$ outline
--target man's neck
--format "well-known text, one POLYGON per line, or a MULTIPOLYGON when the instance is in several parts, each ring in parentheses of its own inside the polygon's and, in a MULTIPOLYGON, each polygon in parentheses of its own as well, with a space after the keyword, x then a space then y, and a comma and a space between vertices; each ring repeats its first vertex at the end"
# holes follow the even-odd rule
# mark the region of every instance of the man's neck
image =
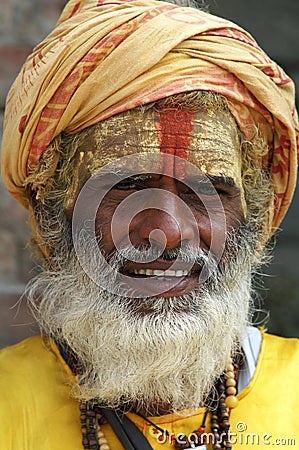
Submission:
POLYGON ((131 406, 130 411, 131 411, 146 417, 160 416, 173 413, 174 411, 172 405, 168 404, 156 403, 157 404, 144 405, 140 405, 136 404, 131 406))

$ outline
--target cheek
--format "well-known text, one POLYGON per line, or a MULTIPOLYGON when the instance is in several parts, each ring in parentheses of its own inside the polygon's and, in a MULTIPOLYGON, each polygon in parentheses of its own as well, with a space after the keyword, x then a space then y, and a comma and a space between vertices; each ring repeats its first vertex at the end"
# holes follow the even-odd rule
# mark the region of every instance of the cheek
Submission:
POLYGON ((227 237, 227 233, 231 232, 233 228, 238 228, 244 220, 243 208, 242 207, 241 198, 239 197, 224 202, 219 207, 219 202, 206 201, 205 204, 189 205, 195 219, 200 237, 200 246, 207 250, 211 249, 216 255, 221 255, 224 249, 227 237))
POLYGON ((196 222, 196 224, 200 238, 200 247, 206 250, 210 250, 217 255, 221 253, 224 247, 225 242, 226 230, 226 222, 222 211, 218 213, 209 214, 203 205, 195 210, 191 208, 193 214, 196 222))
POLYGON ((122 205, 122 201, 126 199, 126 194, 119 193, 117 196, 110 192, 102 201, 97 211, 95 227, 97 235, 101 237, 101 249, 107 254, 108 254, 115 250, 120 245, 126 243, 128 244, 127 239, 129 236, 130 225, 132 221, 134 213, 127 207, 122 205))
POLYGON ((111 224, 113 216, 115 209, 111 204, 104 199, 97 212, 95 225, 96 235, 100 237, 100 244, 101 248, 105 254, 108 254, 115 248, 111 230, 111 224))

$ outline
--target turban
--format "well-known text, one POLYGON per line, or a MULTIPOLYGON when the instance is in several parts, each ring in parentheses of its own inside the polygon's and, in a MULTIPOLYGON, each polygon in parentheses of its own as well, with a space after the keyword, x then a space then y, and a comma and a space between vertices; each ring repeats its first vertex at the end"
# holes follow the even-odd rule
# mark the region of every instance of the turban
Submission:
POLYGON ((25 186, 27 177, 34 171, 43 153, 53 139, 61 133, 74 133, 118 113, 174 94, 195 90, 209 90, 224 95, 228 100, 229 107, 246 139, 252 138, 253 130, 258 130, 263 135, 268 146, 268 153, 261 163, 271 172, 276 198, 272 226, 272 231, 279 225, 292 198, 296 180, 298 133, 298 119, 294 104, 294 84, 284 71, 263 52, 252 37, 244 30, 231 22, 198 10, 152 0, 71 0, 66 6, 54 30, 29 56, 8 95, 5 114, 2 153, 2 174, 4 183, 13 196, 25 206, 28 202, 25 186))

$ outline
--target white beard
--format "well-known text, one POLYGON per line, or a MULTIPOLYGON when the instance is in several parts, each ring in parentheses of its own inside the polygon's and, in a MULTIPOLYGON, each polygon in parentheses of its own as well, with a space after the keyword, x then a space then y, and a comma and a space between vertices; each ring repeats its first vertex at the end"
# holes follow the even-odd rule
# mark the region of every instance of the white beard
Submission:
MULTIPOLYGON (((83 271, 75 256, 56 272, 42 272, 30 285, 26 294, 43 329, 58 341, 62 341, 72 348, 83 365, 84 371, 73 391, 75 397, 85 400, 95 398, 111 407, 128 407, 132 405, 153 409, 155 405, 167 404, 174 411, 189 409, 205 404, 215 381, 224 370, 232 351, 237 349, 242 338, 248 321, 250 306, 251 272, 256 256, 244 237, 226 252, 227 261, 214 277, 212 282, 203 283, 198 290, 176 298, 151 298, 135 301, 112 294, 98 287, 83 271), (150 312, 139 314, 140 301, 147 305, 150 312)), ((103 269, 88 254, 87 261, 105 279, 103 269)), ((81 252, 86 252, 86 242, 81 252)))

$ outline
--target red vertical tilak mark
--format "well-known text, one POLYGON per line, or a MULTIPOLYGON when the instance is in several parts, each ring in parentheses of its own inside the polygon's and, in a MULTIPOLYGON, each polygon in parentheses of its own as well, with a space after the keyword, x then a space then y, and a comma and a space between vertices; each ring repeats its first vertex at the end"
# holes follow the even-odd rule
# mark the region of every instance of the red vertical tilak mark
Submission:
POLYGON ((184 161, 168 157, 164 159, 161 159, 161 170, 163 174, 181 180, 185 179, 185 162, 188 156, 188 151, 190 144, 191 135, 194 128, 194 118, 195 114, 185 109, 182 110, 167 109, 155 112, 155 126, 158 133, 158 139, 160 152, 169 155, 173 155, 183 159, 184 161))

